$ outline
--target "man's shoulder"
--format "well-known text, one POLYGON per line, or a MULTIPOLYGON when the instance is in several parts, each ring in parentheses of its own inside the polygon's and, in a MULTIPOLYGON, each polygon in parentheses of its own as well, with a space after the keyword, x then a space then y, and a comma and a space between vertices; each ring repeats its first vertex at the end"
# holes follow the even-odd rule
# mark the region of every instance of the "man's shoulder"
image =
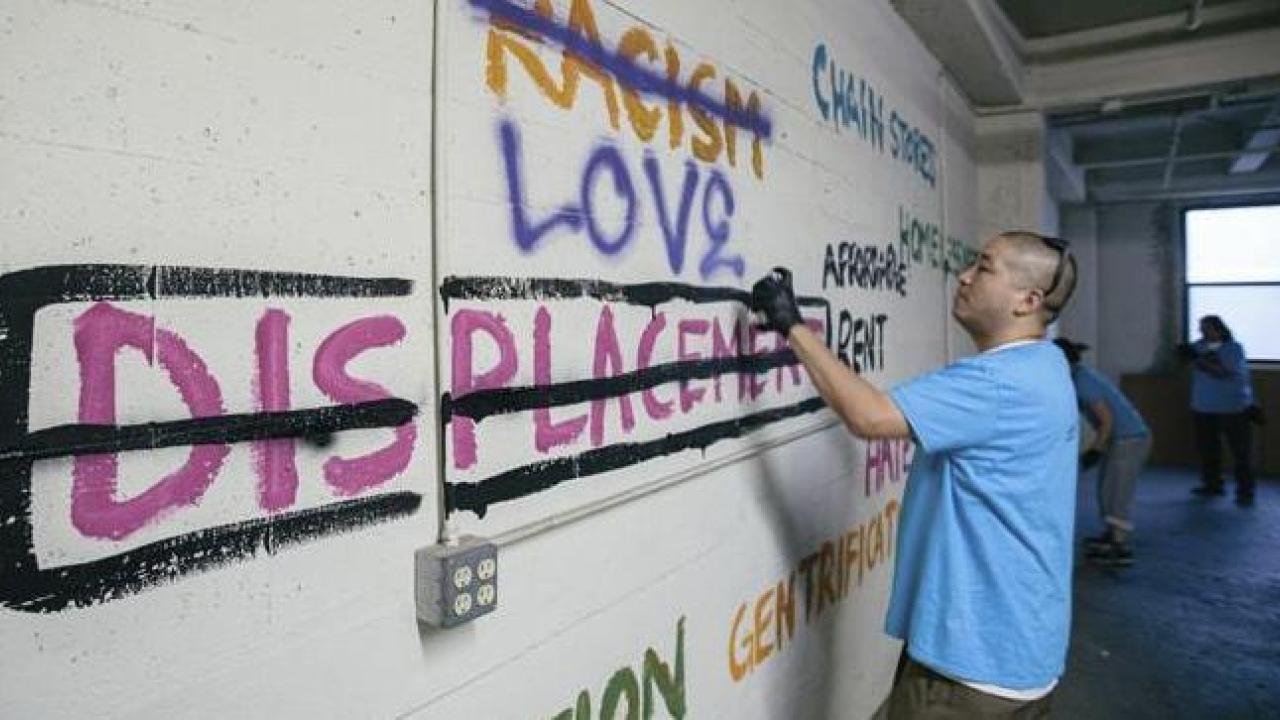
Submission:
POLYGON ((1046 341, 1037 341, 1003 349, 998 349, 980 354, 974 358, 991 368, 1031 367, 1038 368, 1042 367, 1070 371, 1062 352, 1057 347, 1046 341))
POLYGON ((1060 350, 1048 342, 1037 342, 1004 349, 996 349, 957 359, 926 375, 956 381, 966 379, 996 385, 1020 384, 1027 381, 1042 382, 1046 379, 1045 373, 1061 373, 1064 379, 1069 379, 1070 370, 1060 350))

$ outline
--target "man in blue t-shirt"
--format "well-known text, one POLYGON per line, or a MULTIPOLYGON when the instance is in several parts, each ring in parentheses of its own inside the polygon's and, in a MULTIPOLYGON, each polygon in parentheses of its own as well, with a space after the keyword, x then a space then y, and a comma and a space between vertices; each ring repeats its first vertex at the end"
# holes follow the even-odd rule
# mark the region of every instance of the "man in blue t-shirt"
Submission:
POLYGON ((1152 438, 1150 430, 1138 411, 1115 385, 1093 369, 1081 363, 1081 353, 1089 347, 1061 336, 1054 341, 1070 364, 1079 408, 1095 431, 1090 447, 1083 453, 1081 464, 1085 470, 1100 463, 1098 475, 1098 503, 1106 528, 1102 535, 1085 538, 1086 556, 1104 564, 1127 566, 1134 562, 1129 540, 1133 530, 1131 511, 1137 481, 1151 452, 1152 438))
POLYGON ((765 317, 770 328, 785 335, 825 401, 855 435, 865 438, 913 437, 918 447, 903 498, 892 592, 886 620, 886 633, 905 641, 905 651, 887 707, 890 720, 932 717, 1047 717, 1051 697, 1064 668, 1069 633, 1074 505, 1078 442, 1077 412, 1068 367, 1060 351, 1044 339, 1045 330, 1068 300, 1075 285, 1075 261, 1060 240, 1022 231, 1002 233, 986 242, 974 264, 962 273, 951 311, 981 352, 884 392, 845 367, 802 322, 787 270, 777 269, 753 287, 753 307, 765 317))

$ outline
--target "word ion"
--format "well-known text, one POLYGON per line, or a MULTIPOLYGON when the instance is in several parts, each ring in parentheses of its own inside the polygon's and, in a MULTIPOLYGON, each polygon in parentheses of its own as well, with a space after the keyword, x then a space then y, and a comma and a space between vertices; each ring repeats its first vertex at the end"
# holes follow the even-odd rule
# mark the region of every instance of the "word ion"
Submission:
POLYGON ((611 720, 618 717, 634 720, 653 718, 656 707, 654 689, 670 717, 681 720, 686 716, 687 708, 684 654, 685 620, 682 616, 677 624, 676 649, 674 668, 662 661, 655 650, 648 648, 644 654, 640 676, 629 666, 620 667, 606 683, 597 715, 592 715, 592 700, 588 690, 581 690, 573 707, 567 708, 555 715, 553 720, 611 720), (620 709, 625 700, 625 711, 620 709))

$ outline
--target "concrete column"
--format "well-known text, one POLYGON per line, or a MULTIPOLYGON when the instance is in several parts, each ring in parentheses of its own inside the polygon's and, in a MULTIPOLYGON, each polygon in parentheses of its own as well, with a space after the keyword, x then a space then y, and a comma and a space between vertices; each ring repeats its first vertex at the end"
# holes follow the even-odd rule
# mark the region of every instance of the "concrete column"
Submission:
POLYGON ((1048 132, 1043 116, 1035 110, 979 118, 977 124, 978 145, 976 155, 978 170, 979 231, 982 239, 1002 230, 1020 229, 1057 234, 1059 223, 1057 203, 1051 196, 1048 179, 1048 132))

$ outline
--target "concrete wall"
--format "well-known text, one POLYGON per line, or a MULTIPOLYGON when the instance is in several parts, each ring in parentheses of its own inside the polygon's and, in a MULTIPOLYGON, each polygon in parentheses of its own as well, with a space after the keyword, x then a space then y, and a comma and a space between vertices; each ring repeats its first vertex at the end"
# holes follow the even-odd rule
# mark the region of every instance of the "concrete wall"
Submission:
POLYGON ((1051 195, 1046 170, 1048 147, 1048 135, 1044 119, 1039 112, 1030 111, 982 117, 977 123, 978 201, 980 210, 979 236, 985 238, 1003 230, 1022 229, 1051 234, 1057 234, 1059 224, 1057 202, 1051 195))
POLYGON ((1172 206, 1153 203, 1103 205, 1097 209, 1098 350, 1094 362, 1106 373, 1117 380, 1121 374, 1143 372, 1166 368, 1181 325, 1181 243, 1174 239, 1171 228, 1177 221, 1177 210, 1172 206))
POLYGON ((812 385, 787 367, 703 373, 709 324, 745 329, 727 353, 755 360, 783 350, 747 329, 743 290, 776 263, 791 266, 816 323, 848 360, 884 387, 937 366, 964 348, 948 339, 947 293, 988 221, 1053 224, 1028 147, 997 155, 983 185, 973 117, 933 60, 886 3, 590 2, 340 2, 86 4, 38 0, 7 4, 0 28, 0 552, 0 692, 6 717, 357 717, 869 717, 887 693, 899 647, 881 632, 909 444, 855 442, 815 401, 812 385), (416 621, 413 553, 474 532, 499 544, 497 610, 457 630, 437 630, 416 621), (652 386, 634 385, 648 360, 685 373, 652 386), (858 270, 853 246, 875 249, 886 276, 858 270), (547 385, 580 395, 553 402, 547 385))

